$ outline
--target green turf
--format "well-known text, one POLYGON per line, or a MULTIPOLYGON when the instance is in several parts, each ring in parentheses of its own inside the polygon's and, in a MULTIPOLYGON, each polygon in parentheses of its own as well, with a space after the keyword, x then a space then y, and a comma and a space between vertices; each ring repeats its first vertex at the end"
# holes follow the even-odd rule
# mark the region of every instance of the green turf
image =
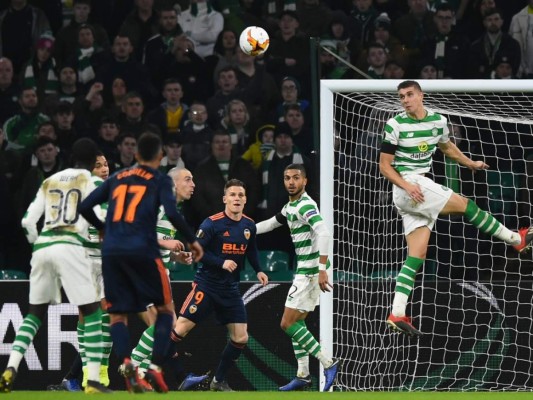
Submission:
MULTIPOLYGON (((172 392, 165 396, 155 393, 147 393, 140 395, 142 400, 162 399, 167 398, 192 400, 209 399, 254 400, 311 400, 317 399, 339 400, 344 399, 367 400, 466 400, 525 400, 533 397, 531 392, 524 393, 506 392, 463 392, 459 393, 455 392, 354 392, 339 393, 301 392, 282 393, 276 392, 236 392, 232 393, 196 392, 172 392)), ((27 391, 16 391, 4 396, 8 400, 71 400, 83 398, 88 398, 82 393, 27 391)), ((112 400, 132 400, 133 396, 140 396, 118 391, 108 397, 112 400)), ((109 398, 104 395, 96 395, 97 399, 109 398)))

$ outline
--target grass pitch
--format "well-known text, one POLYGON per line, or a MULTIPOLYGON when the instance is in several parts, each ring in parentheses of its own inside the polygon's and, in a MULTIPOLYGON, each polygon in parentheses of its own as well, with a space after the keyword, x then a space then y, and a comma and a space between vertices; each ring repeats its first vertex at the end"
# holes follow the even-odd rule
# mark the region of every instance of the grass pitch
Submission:
MULTIPOLYGON (((149 400, 156 399, 161 400, 165 398, 193 400, 207 399, 256 400, 331 400, 343 400, 347 399, 362 400, 461 400, 524 400, 533 398, 533 394, 529 392, 460 392, 338 392, 329 393, 315 392, 235 392, 231 393, 215 392, 170 392, 166 395, 155 393, 146 393, 141 395, 140 400, 149 400)), ((83 398, 94 398, 94 396, 85 397, 83 393, 40 391, 16 391, 9 394, 4 397, 9 400, 71 400, 83 398)), ((110 395, 96 395, 97 399, 124 400, 132 400, 135 395, 122 391, 117 391, 110 395)))

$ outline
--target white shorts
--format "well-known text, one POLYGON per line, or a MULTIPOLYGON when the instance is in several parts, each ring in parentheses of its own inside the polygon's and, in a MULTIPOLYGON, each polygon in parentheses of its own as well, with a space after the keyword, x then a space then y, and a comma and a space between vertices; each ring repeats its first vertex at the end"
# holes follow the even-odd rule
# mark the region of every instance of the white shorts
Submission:
POLYGON ((285 307, 307 312, 312 312, 319 303, 321 290, 318 281, 320 275, 314 275, 308 276, 300 274, 295 274, 292 285, 288 293, 285 304, 285 307))
POLYGON ((424 196, 424 201, 421 203, 417 203, 409 196, 405 190, 393 184, 393 201, 397 209, 403 220, 404 232, 406 236, 418 228, 426 225, 431 231, 439 214, 447 203, 453 192, 451 189, 436 183, 432 180, 421 175, 408 175, 403 177, 408 182, 419 185, 424 196))
POLYGON ((100 301, 94 269, 84 247, 70 244, 54 244, 54 245, 34 251, 31 261, 30 286, 29 303, 35 305, 50 303, 55 304, 61 303, 61 287, 63 287, 70 303, 77 305, 84 305, 100 301))

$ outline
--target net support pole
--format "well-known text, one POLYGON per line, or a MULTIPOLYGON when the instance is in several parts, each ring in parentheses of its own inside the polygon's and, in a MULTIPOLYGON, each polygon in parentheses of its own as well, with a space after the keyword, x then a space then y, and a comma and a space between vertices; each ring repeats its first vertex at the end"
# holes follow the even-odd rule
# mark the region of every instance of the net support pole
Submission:
MULTIPOLYGON (((322 165, 334 165, 334 135, 333 114, 334 110, 333 103, 333 92, 324 86, 321 80, 320 100, 322 111, 320 118, 320 156, 322 165)), ((333 217, 334 179, 333 168, 320 168, 320 204, 321 214, 329 231, 333 237, 334 228, 333 217)), ((335 355, 333 347, 333 293, 321 293, 320 300, 320 339, 321 345, 331 356, 335 355)), ((320 364, 320 390, 322 390, 324 383, 323 367, 320 364)), ((328 271, 329 281, 334 284, 333 277, 333 271, 336 266, 332 264, 332 266, 328 271)), ((333 262, 333 240, 331 240, 329 249, 330 261, 333 262)))

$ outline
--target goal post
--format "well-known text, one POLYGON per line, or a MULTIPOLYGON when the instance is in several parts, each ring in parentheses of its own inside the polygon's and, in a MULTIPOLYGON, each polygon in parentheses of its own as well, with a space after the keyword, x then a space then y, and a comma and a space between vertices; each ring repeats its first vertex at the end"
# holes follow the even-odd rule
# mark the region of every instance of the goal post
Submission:
MULTIPOLYGON (((419 339, 410 339, 386 329, 385 320, 390 311, 396 276, 406 255, 406 246, 400 219, 392 203, 391 184, 379 174, 378 159, 384 123, 402 110, 396 91, 399 80, 320 80, 320 206, 323 217, 334 237, 330 247, 333 265, 330 277, 336 285, 333 294, 321 295, 320 318, 320 342, 329 353, 345 361, 337 381, 338 390, 533 390, 530 362, 533 357, 533 305, 533 257, 531 253, 519 255, 503 243, 481 233, 460 217, 440 218, 434 228, 424 267, 417 273, 417 282, 409 300, 408 312, 425 335, 419 339)), ((441 155, 434 155, 433 176, 436 182, 447 186, 473 200, 512 230, 530 225, 533 210, 533 80, 417 80, 425 94, 425 107, 447 116, 452 132, 451 137, 462 151, 475 160, 483 160, 490 165, 490 170, 473 173, 441 155)))

